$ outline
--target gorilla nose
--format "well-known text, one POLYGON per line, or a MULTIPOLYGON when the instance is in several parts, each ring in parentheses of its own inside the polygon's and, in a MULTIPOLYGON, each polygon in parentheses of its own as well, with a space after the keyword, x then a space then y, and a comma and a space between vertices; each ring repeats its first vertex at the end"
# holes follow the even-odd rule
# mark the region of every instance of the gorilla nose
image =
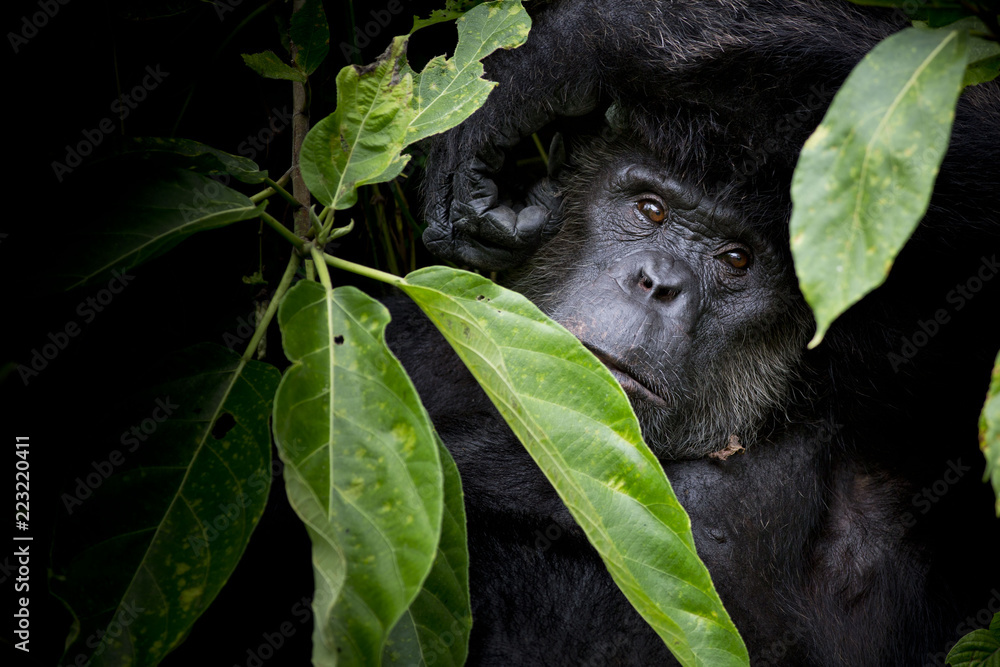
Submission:
POLYGON ((641 261, 632 281, 634 292, 640 296, 661 301, 671 301, 677 298, 690 284, 690 275, 681 262, 667 256, 647 256, 641 261))

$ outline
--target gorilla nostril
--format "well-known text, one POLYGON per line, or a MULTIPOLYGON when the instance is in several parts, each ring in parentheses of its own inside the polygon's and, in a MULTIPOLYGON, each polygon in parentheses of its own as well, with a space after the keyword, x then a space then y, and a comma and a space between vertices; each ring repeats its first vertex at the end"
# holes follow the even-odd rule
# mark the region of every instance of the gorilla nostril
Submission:
POLYGON ((642 267, 640 269, 637 283, 640 289, 649 296, 655 299, 664 300, 671 300, 675 298, 680 294, 680 290, 668 276, 664 276, 658 277, 657 271, 648 267, 642 267))

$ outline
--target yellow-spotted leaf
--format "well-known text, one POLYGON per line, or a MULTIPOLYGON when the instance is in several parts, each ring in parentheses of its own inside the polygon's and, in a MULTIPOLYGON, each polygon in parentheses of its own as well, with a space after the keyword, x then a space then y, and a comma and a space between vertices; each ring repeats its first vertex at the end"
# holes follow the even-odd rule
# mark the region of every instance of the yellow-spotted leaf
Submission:
POLYGON ((623 391, 609 371, 567 331, 523 297, 475 274, 444 267, 430 267, 410 274, 398 284, 428 315, 472 372, 505 420, 543 471, 603 559, 615 582, 684 666, 725 667, 749 664, 747 650, 717 595, 707 569, 697 556, 688 516, 675 497, 660 464, 642 440, 639 424, 623 391))
POLYGON ((956 101, 963 84, 967 58, 968 30, 908 28, 887 38, 862 60, 844 83, 822 121, 803 148, 793 179, 791 193, 794 207, 790 224, 791 244, 801 290, 814 311, 818 329, 810 345, 817 345, 835 318, 884 281, 897 254, 926 211, 937 173, 949 142, 956 101))
POLYGON ((458 125, 483 104, 496 83, 482 79, 484 71, 481 59, 499 48, 510 49, 522 45, 526 39, 532 22, 518 0, 503 0, 478 5, 459 18, 457 24, 459 39, 454 56, 449 59, 439 56, 431 60, 416 79, 413 101, 415 113, 407 128, 406 143, 410 144, 458 125))
POLYGON ((196 619, 206 610, 234 570, 265 507, 271 482, 271 451, 268 417, 278 378, 278 370, 261 362, 242 360, 237 354, 218 345, 202 344, 172 357, 169 377, 151 390, 136 395, 146 418, 110 446, 108 459, 95 464, 97 490, 79 485, 61 496, 69 517, 53 546, 51 589, 66 604, 75 619, 61 664, 124 667, 155 665, 184 640, 196 619))
POLYGON ((469 561, 464 501, 459 472, 449 452, 435 435, 443 466, 444 482, 444 509, 440 542, 434 564, 418 596, 392 630, 383 653, 382 665, 460 667, 464 664, 468 650, 468 638, 472 623, 468 576, 469 561))
POLYGON ((288 291, 278 310, 285 354, 294 363, 285 372, 274 401, 274 430, 290 502, 304 523, 312 541, 315 582, 313 665, 377 666, 389 634, 419 594, 437 554, 442 517, 443 489, 441 462, 430 420, 401 365, 384 344, 384 330, 390 315, 381 304, 352 287, 328 288, 304 280, 288 291))

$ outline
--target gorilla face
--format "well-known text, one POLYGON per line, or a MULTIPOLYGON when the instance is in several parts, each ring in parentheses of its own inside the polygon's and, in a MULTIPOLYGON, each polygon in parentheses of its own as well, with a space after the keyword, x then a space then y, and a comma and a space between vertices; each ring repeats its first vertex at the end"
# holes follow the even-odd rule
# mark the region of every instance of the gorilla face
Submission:
POLYGON ((755 225, 737 208, 672 175, 670 169, 631 138, 613 141, 595 140, 573 153, 587 156, 562 179, 564 206, 560 232, 512 277, 513 287, 523 292, 552 317, 570 330, 608 367, 629 396, 643 429, 645 439, 662 459, 699 458, 733 443, 752 444, 779 410, 790 403, 812 321, 796 286, 784 238, 767 238, 764 225, 755 225))

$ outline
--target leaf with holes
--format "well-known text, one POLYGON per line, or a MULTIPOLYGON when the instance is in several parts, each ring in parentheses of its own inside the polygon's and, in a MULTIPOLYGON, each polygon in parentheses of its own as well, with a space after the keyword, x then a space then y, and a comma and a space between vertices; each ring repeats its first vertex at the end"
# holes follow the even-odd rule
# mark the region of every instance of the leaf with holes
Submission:
POLYGON ((351 65, 342 69, 337 77, 337 106, 335 111, 315 125, 307 135, 302 145, 300 165, 303 177, 313 195, 325 205, 339 210, 353 206, 357 200, 356 189, 362 185, 382 181, 399 173, 409 156, 401 157, 400 153, 405 144, 406 130, 414 114, 409 105, 414 83, 412 75, 405 70, 406 37, 397 37, 373 65, 362 67, 351 65))
POLYGON ((625 394, 610 372, 568 331, 550 319, 525 298, 473 273, 437 266, 410 273, 398 286, 420 306, 457 352, 550 482, 600 555, 617 585, 683 665, 723 667, 749 664, 746 648, 716 593, 708 571, 696 554, 689 518, 675 496, 659 462, 642 440, 639 425, 625 394))
POLYGON ((388 634, 417 596, 435 560, 441 527, 443 498, 441 463, 431 423, 410 380, 384 343, 384 329, 390 317, 385 307, 351 286, 328 290, 316 283, 304 281, 290 289, 278 311, 285 354, 293 362, 283 375, 274 403, 274 429, 290 502, 306 526, 312 541, 315 579, 313 662, 317 665, 378 665, 388 634))
POLYGON ((271 478, 271 455, 268 416, 279 377, 277 369, 257 361, 244 362, 237 354, 218 345, 203 344, 178 354, 171 362, 169 376, 140 401, 145 419, 109 447, 108 459, 95 464, 99 485, 89 483, 61 496, 70 518, 56 535, 50 588, 66 605, 75 619, 62 663, 122 667, 156 664, 183 641, 197 618, 203 613, 233 572, 266 505, 271 478))
POLYGON ((820 125, 805 144, 794 173, 791 193, 794 205, 790 226, 791 244, 801 289, 813 310, 818 326, 811 346, 818 345, 834 318, 883 282, 897 254, 926 211, 933 185, 949 140, 956 101, 961 88, 967 60, 967 30, 907 28, 883 41, 857 65, 838 93, 820 125))
POLYGON ((415 79, 413 100, 414 114, 407 129, 406 143, 410 144, 458 125, 483 104, 496 83, 483 79, 484 70, 481 60, 498 48, 511 49, 524 44, 532 22, 518 0, 502 0, 478 5, 459 18, 456 25, 459 33, 459 40, 453 58, 447 59, 443 56, 434 57, 415 79))

